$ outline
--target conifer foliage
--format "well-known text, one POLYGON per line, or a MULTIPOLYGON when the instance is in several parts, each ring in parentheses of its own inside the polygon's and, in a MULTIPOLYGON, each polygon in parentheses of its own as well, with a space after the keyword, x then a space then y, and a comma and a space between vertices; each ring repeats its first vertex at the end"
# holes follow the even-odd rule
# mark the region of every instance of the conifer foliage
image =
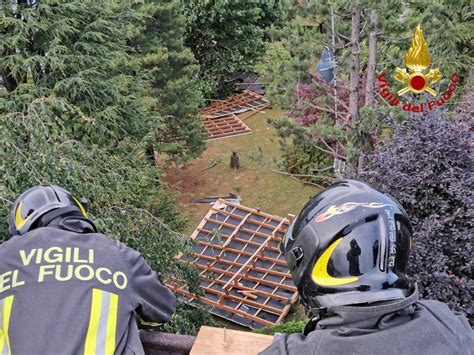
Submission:
MULTIPOLYGON (((307 128, 308 139, 322 148, 327 148, 321 140, 330 141, 337 139, 343 148, 345 161, 349 164, 363 166, 364 155, 373 151, 384 126, 405 116, 405 112, 398 106, 394 111, 388 103, 378 95, 379 88, 375 79, 380 72, 394 73, 396 67, 403 67, 405 55, 409 49, 414 29, 421 23, 431 57, 432 68, 440 67, 443 77, 434 87, 439 93, 447 89, 452 72, 456 71, 459 75, 461 88, 447 106, 452 107, 461 100, 461 92, 468 70, 472 65, 473 48, 470 44, 473 29, 472 12, 467 1, 376 2, 362 0, 358 1, 334 1, 330 3, 307 1, 300 1, 295 16, 290 18, 280 30, 272 32, 272 40, 266 47, 265 57, 258 67, 267 86, 267 95, 272 103, 288 110, 290 120, 307 128), (315 67, 325 46, 335 51, 337 62, 335 72, 337 79, 337 108, 339 124, 335 125, 335 109, 332 83, 322 85, 315 67), (334 28, 335 46, 332 45, 331 9, 334 14, 334 28), (353 15, 361 10, 359 30, 354 25, 359 22, 353 15), (348 90, 352 100, 348 100, 348 90), (366 94, 365 89, 373 90, 366 94)), ((408 94, 401 98, 413 102, 425 101, 431 98, 420 95, 408 94)), ((396 87, 395 81, 390 73, 390 84, 396 87)), ((312 154, 313 150, 308 150, 306 154, 312 154)))
POLYGON ((198 287, 197 274, 186 266, 176 263, 175 255, 191 252, 189 239, 179 234, 185 224, 171 196, 161 186, 160 179, 164 172, 146 162, 145 151, 150 145, 159 153, 185 160, 196 156, 203 150, 200 123, 196 116, 200 98, 190 79, 198 69, 190 51, 184 48, 182 32, 173 30, 181 24, 178 3, 174 1, 136 5, 124 2, 42 0, 34 7, 0 6, 0 70, 5 86, 0 92, 0 142, 2 161, 0 165, 0 241, 6 237, 6 221, 13 201, 23 190, 40 183, 51 183, 66 187, 75 194, 90 199, 91 214, 100 231, 115 237, 141 252, 164 280, 172 275, 186 280, 191 288, 198 287))
POLYGON ((231 1, 225 0, 181 0, 183 10, 186 20, 186 43, 193 52, 201 66, 200 77, 201 88, 208 99, 223 82, 226 76, 238 70, 251 70, 263 53, 266 40, 266 30, 271 27, 281 27, 286 17, 286 12, 289 8, 290 0, 235 0, 231 1))
POLYGON ((185 18, 181 14, 179 0, 165 0, 157 1, 149 0, 137 6, 137 10, 143 15, 143 20, 140 24, 138 34, 132 43, 142 71, 146 73, 150 84, 149 94, 156 100, 154 108, 163 118, 166 123, 164 134, 157 140, 166 144, 157 144, 154 148, 167 153, 175 159, 184 160, 200 155, 204 149, 204 145, 201 128, 201 121, 197 119, 198 109, 203 103, 198 80, 199 66, 190 49, 185 46, 185 18))

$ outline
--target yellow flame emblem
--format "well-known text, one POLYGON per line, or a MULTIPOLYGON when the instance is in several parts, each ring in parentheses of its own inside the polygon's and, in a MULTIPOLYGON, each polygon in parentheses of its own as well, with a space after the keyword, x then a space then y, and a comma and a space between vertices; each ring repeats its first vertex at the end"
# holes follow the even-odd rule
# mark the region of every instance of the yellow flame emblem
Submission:
POLYGON ((432 95, 437 97, 437 92, 428 85, 433 84, 440 80, 442 76, 439 68, 431 69, 427 75, 422 72, 431 65, 431 59, 425 39, 420 25, 418 25, 413 36, 410 49, 409 50, 405 57, 405 66, 412 71, 408 73, 406 69, 395 68, 397 74, 393 77, 400 82, 406 85, 406 87, 398 91, 398 95, 402 95, 410 91, 417 94, 426 91, 432 95))

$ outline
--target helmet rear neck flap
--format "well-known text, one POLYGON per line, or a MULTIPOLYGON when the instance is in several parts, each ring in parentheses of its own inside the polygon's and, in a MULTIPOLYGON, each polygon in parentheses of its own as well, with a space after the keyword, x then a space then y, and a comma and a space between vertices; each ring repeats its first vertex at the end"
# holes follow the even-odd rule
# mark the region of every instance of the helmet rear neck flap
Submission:
POLYGON ((343 181, 330 187, 309 201, 297 219, 289 228, 282 248, 287 259, 290 270, 303 302, 310 308, 327 308, 332 306, 367 303, 402 298, 406 296, 409 287, 406 273, 411 233, 411 229, 407 216, 403 209, 394 199, 375 190, 363 183, 355 181, 343 181))

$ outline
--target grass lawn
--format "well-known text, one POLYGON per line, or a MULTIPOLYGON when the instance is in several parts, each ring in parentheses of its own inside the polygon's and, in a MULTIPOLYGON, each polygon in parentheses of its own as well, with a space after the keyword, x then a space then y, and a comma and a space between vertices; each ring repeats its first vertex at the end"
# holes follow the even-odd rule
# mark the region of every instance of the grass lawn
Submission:
POLYGON ((276 168, 275 160, 281 158, 281 149, 273 127, 267 123, 267 119, 284 115, 281 110, 273 109, 267 109, 243 121, 250 128, 252 133, 234 137, 215 140, 207 142, 207 148, 201 157, 188 164, 183 168, 177 167, 172 167, 167 170, 167 176, 165 180, 170 188, 180 193, 180 203, 185 204, 185 209, 189 222, 187 233, 191 233, 199 223, 209 209, 209 204, 189 204, 191 198, 201 198, 216 195, 226 195, 230 192, 234 193, 242 198, 242 204, 249 207, 259 207, 263 211, 281 216, 285 216, 289 213, 297 215, 305 203, 318 192, 318 188, 300 182, 292 178, 271 171, 270 168, 276 168), (229 167, 230 157, 233 151, 237 152, 240 158, 241 169, 237 171, 233 170, 229 167), (204 170, 214 161, 221 161, 211 169, 204 170))

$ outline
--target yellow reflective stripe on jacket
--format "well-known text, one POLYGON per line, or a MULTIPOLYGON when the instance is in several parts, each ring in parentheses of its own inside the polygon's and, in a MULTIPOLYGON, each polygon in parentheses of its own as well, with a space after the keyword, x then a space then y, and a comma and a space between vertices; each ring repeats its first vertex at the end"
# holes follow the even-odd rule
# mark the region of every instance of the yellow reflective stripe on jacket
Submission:
POLYGON ((118 303, 118 295, 111 293, 110 298, 108 315, 107 326, 106 341, 105 354, 114 354, 115 350, 116 327, 117 323, 118 303))
POLYGON ((89 325, 85 342, 84 353, 86 355, 113 355, 115 351, 115 345, 118 305, 118 295, 93 288, 91 309, 89 325))
POLYGON ((0 301, 0 355, 11 355, 11 347, 9 337, 9 325, 12 307, 13 305, 14 295, 7 297, 0 301))
POLYGON ((89 325, 85 345, 84 354, 88 355, 91 354, 91 355, 96 353, 96 349, 97 333, 101 311, 102 297, 102 291, 97 289, 93 289, 92 294, 92 301, 91 308, 89 325))

